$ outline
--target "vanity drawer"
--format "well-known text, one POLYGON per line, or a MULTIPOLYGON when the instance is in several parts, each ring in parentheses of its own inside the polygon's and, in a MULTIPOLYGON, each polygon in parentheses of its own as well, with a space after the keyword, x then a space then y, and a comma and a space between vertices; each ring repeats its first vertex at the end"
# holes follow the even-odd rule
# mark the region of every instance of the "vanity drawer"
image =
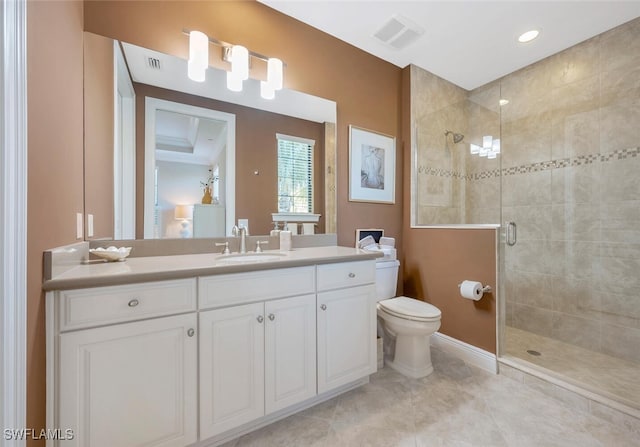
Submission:
POLYGON ((186 312, 196 310, 196 280, 192 279, 176 280, 73 290, 59 292, 59 321, 60 331, 64 331, 89 327, 186 312))
POLYGON ((367 284, 375 283, 375 261, 357 261, 355 262, 349 262, 317 265, 318 280, 317 284, 319 293, 321 291, 341 288, 367 284))
POLYGON ((315 266, 255 271, 243 273, 225 274, 199 278, 199 308, 202 309, 234 305, 285 297, 315 293, 315 266))

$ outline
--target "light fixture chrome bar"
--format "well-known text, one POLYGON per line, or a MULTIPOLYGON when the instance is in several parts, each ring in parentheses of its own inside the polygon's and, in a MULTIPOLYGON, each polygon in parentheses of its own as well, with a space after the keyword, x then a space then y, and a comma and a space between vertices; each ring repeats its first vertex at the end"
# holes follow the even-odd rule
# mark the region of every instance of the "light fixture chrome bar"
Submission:
MULTIPOLYGON (((207 35, 209 42, 215 45, 219 46, 223 48, 223 55, 224 55, 223 59, 227 61, 226 56, 229 52, 228 48, 229 49, 235 45, 230 43, 213 38, 207 35)), ((265 62, 268 62, 269 57, 259 53, 249 50, 249 56, 259 59, 265 62)), ((182 33, 188 36, 191 30, 183 28, 182 33)), ((283 66, 286 67, 286 63, 283 62, 283 66)))

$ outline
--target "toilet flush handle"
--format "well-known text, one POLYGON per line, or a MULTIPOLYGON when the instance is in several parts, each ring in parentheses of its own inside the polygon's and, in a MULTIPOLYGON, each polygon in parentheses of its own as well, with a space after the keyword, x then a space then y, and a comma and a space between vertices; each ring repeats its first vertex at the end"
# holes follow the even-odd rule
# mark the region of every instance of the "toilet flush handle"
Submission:
POLYGON ((357 275, 355 273, 351 272, 350 272, 348 276, 351 278, 353 278, 357 275))
POLYGON ((327 309, 327 308, 326 304, 322 304, 320 307, 323 311, 327 309))

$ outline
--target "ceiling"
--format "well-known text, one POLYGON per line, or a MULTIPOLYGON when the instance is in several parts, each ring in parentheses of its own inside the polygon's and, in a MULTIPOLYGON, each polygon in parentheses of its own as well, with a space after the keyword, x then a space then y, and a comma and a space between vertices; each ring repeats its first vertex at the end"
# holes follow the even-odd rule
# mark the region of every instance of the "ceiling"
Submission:
POLYGON ((640 16, 640 0, 628 1, 484 1, 432 1, 426 0, 404 1, 350 1, 328 0, 299 1, 258 0, 264 4, 351 44, 363 50, 400 67, 414 64, 463 88, 471 90, 628 21, 640 16), (397 49, 378 40, 373 35, 395 15, 401 20, 410 19, 411 25, 424 31, 417 39, 402 49, 397 49), (519 34, 534 28, 541 30, 538 38, 526 44, 517 43, 519 34))

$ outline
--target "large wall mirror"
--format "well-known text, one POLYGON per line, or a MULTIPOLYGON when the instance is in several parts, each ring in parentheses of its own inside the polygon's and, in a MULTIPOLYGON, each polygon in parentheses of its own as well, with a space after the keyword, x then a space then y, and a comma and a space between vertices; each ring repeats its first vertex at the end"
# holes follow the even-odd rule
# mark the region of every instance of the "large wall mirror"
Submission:
POLYGON ((312 179, 308 184, 309 213, 320 215, 315 232, 336 232, 335 166, 336 161, 335 134, 336 102, 286 89, 278 91, 274 100, 261 99, 258 79, 245 80, 242 92, 232 92, 226 88, 226 72, 209 67, 206 82, 192 82, 187 76, 187 60, 85 32, 85 209, 88 239, 178 238, 183 237, 219 237, 228 235, 239 219, 246 219, 251 234, 267 234, 273 226, 272 213, 282 212, 282 160, 279 167, 279 136, 291 136, 293 141, 312 142, 308 163, 312 170, 312 179))

